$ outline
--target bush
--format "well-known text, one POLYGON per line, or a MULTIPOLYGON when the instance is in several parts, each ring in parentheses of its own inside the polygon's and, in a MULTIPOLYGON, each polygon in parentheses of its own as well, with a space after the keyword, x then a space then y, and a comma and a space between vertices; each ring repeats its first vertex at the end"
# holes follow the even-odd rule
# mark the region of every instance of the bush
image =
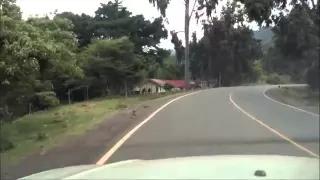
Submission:
POLYGON ((12 114, 9 110, 8 106, 6 105, 2 107, 0 107, 0 119, 1 123, 3 121, 11 121, 12 117, 12 114))
POLYGON ((306 80, 310 88, 311 87, 313 89, 319 88, 320 87, 319 82, 319 77, 320 73, 319 66, 319 62, 315 63, 307 70, 306 76, 306 80))
POLYGON ((13 148, 14 148, 14 144, 10 141, 9 140, 2 137, 0 137, 0 152, 4 152, 9 150, 13 148))
POLYGON ((36 93, 35 96, 36 107, 41 108, 39 109, 44 109, 52 107, 55 107, 59 105, 60 103, 59 99, 57 98, 55 93, 50 91, 48 92, 44 92, 36 93))
POLYGON ((272 73, 267 77, 266 82, 268 84, 283 84, 290 83, 290 80, 291 82, 290 76, 286 75, 280 75, 276 73, 272 73))
POLYGON ((126 104, 123 104, 122 103, 118 104, 115 108, 116 109, 124 109, 128 107, 126 104))
POLYGON ((264 72, 262 68, 261 60, 257 60, 253 62, 253 68, 252 77, 253 75, 252 79, 254 82, 258 81, 264 74, 264 72))
POLYGON ((47 133, 39 132, 37 135, 36 140, 38 141, 42 141, 47 139, 48 138, 48 134, 47 133))
POLYGON ((174 88, 174 86, 170 84, 166 83, 164 86, 164 89, 167 90, 172 90, 170 89, 174 88))

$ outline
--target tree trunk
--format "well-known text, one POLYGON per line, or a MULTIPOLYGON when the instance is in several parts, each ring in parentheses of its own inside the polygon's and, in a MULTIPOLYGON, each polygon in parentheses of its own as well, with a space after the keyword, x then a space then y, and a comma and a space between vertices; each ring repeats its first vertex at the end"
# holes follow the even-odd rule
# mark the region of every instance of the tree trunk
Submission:
POLYGON ((127 81, 125 81, 125 98, 127 98, 128 94, 127 85, 127 81))
POLYGON ((103 90, 102 88, 101 96, 104 97, 106 96, 106 91, 108 84, 107 86, 107 81, 104 81, 103 90))
POLYGON ((312 5, 312 9, 316 8, 316 6, 314 0, 311 0, 312 5))
POLYGON ((90 100, 89 99, 89 86, 86 86, 86 101, 90 100))
POLYGON ((32 103, 29 103, 28 110, 30 115, 32 112, 32 103))
POLYGON ((190 4, 189 0, 185 0, 185 88, 188 89, 189 87, 189 25, 190 21, 189 12, 189 4, 190 4))
POLYGON ((68 103, 71 104, 71 100, 70 93, 71 93, 69 88, 68 90, 68 103))

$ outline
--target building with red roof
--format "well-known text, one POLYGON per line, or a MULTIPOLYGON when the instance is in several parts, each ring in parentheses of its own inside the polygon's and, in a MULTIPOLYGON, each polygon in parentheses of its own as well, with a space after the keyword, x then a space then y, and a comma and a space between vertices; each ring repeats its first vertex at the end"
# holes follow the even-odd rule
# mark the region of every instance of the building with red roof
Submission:
POLYGON ((183 80, 161 80, 164 82, 171 85, 176 88, 183 88, 185 85, 185 81, 183 80))
POLYGON ((138 85, 133 90, 139 94, 152 93, 156 93, 165 92, 164 86, 166 85, 164 84, 169 84, 173 86, 174 87, 173 90, 180 90, 184 88, 185 84, 184 80, 171 80, 153 79, 150 79, 143 81, 138 85))

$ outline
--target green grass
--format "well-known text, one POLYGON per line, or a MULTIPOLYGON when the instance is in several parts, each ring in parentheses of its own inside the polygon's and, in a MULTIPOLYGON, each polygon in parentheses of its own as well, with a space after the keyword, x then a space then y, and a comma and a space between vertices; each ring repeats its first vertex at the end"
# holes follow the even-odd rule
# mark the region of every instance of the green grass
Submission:
POLYGON ((290 97, 301 103, 302 103, 308 106, 315 106, 319 107, 319 90, 311 90, 310 88, 306 87, 282 87, 284 88, 280 88, 282 94, 290 97))
POLYGON ((32 153, 40 150, 43 151, 47 150, 55 145, 60 144, 69 136, 82 134, 87 130, 91 129, 94 125, 106 119, 109 115, 132 105, 137 104, 146 100, 155 99, 169 95, 174 93, 165 93, 161 94, 155 94, 131 97, 125 98, 121 97, 109 99, 98 99, 87 102, 77 103, 69 105, 65 105, 46 111, 38 112, 34 114, 24 116, 9 124, 2 124, 1 131, 1 137, 8 139, 14 144, 14 148, 8 151, 1 153, 1 163, 16 163, 22 158, 32 153))

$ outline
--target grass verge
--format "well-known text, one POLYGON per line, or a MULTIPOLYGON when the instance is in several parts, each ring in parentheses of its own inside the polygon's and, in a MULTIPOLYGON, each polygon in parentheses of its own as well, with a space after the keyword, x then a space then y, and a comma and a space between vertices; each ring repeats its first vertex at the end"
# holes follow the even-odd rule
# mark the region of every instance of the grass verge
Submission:
POLYGON ((294 106, 314 113, 319 114, 319 90, 313 90, 305 86, 301 87, 284 87, 271 89, 267 91, 266 90, 266 95, 280 102, 294 106))
POLYGON ((40 150, 43 152, 51 148, 56 145, 58 145, 69 136, 82 134, 87 130, 91 129, 95 125, 104 120, 112 114, 126 108, 144 101, 164 97, 175 93, 163 93, 161 94, 154 94, 130 97, 126 98, 122 97, 103 99, 96 99, 88 102, 84 102, 61 106, 46 111, 38 112, 34 114, 26 115, 18 119, 12 123, 5 123, 1 124, 1 137, 13 143, 14 148, 4 152, 1 152, 1 163, 12 164, 19 162, 22 158, 40 150))

